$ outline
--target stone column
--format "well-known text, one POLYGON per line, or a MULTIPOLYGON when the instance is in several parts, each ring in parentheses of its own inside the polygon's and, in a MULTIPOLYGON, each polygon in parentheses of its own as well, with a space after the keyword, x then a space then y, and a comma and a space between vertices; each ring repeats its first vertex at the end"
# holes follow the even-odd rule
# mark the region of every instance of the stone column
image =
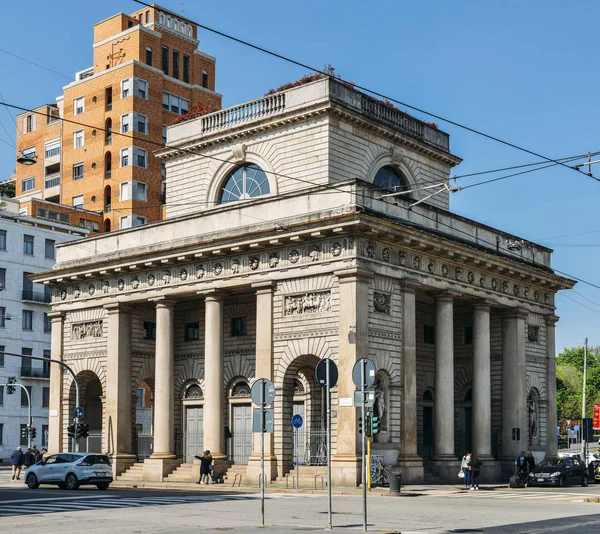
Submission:
POLYGON ((526 311, 518 309, 512 309, 505 313, 503 321, 502 404, 502 459, 504 464, 503 469, 508 472, 514 468, 515 450, 519 451, 527 446, 527 436, 526 369, 525 346, 525 322, 528 315, 526 311), (512 428, 520 428, 521 441, 516 442, 512 440, 512 428))
MULTIPOLYGON (((273 281, 253 284, 256 292, 256 364, 255 377, 273 380, 274 365, 273 358, 273 281)), ((265 471, 267 483, 277 478, 277 459, 274 453, 274 434, 265 433, 264 437, 265 451, 265 471)), ((248 462, 247 475, 249 481, 257 481, 260 477, 260 434, 256 432, 253 436, 253 450, 248 462)))
POLYGON ((434 435, 435 450, 434 461, 452 461, 456 460, 454 448, 454 349, 453 326, 453 295, 444 293, 436 296, 435 356, 435 382, 434 435))
POLYGON ((154 451, 150 458, 144 462, 144 480, 162 481, 178 464, 174 450, 174 326, 175 301, 163 299, 156 299, 155 379, 154 408, 154 451))
POLYGON ((224 435, 225 403, 223 357, 223 295, 215 292, 205 295, 205 359, 203 424, 204 428, 204 449, 210 450, 214 461, 214 473, 217 478, 223 475, 227 468, 227 458, 224 452, 224 435))
POLYGON ((417 453, 417 389, 416 366, 416 284, 406 281, 402 286, 402 391, 401 414, 401 453, 397 461, 401 469, 403 483, 422 482, 424 474, 422 458, 417 453))
POLYGON ((339 281, 339 307, 338 314, 339 320, 338 377, 338 406, 333 408, 337 413, 337 444, 335 453, 332 457, 332 484, 344 486, 358 486, 361 481, 361 436, 358 432, 357 421, 359 410, 351 407, 340 406, 341 399, 353 399, 356 388, 352 380, 352 369, 358 359, 368 357, 368 343, 369 285, 374 274, 355 268, 334 272, 339 281))
POLYGON ((130 310, 121 304, 115 303, 104 306, 108 314, 107 360, 106 375, 106 424, 104 428, 108 453, 112 455, 111 461, 113 470, 113 476, 117 476, 135 462, 136 457, 132 453, 132 438, 133 426, 132 415, 133 405, 132 401, 133 393, 131 381, 131 317, 130 310))
POLYGON ((473 308, 473 349, 472 372, 473 376, 472 399, 472 408, 473 450, 486 463, 492 459, 491 450, 491 356, 490 333, 490 306, 485 303, 478 303, 473 308))
POLYGON ((558 448, 556 428, 558 422, 557 413, 556 382, 555 336, 555 325, 559 318, 555 316, 546 317, 547 343, 546 351, 547 355, 547 376, 546 389, 547 403, 546 434, 546 457, 554 458, 558 457, 558 448))
MULTIPOLYGON (((50 454, 58 453, 63 451, 63 430, 67 422, 63 420, 63 368, 60 364, 50 363, 50 388, 49 411, 48 440, 48 450, 50 454)), ((51 358, 57 360, 63 361, 63 346, 64 312, 51 312, 47 315, 52 319, 51 340, 51 358)), ((65 400, 67 406, 69 406, 68 394, 65 400)), ((66 418, 69 422, 70 415, 66 418)))

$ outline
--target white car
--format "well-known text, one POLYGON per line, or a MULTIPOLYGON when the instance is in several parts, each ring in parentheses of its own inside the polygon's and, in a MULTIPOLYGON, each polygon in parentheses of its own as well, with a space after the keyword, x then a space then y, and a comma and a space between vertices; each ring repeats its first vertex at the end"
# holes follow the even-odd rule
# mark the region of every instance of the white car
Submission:
POLYGON ((106 490, 113 480, 112 471, 109 458, 104 454, 84 452, 86 453, 62 453, 51 455, 26 470, 25 482, 29 488, 34 489, 38 488, 40 484, 51 484, 63 489, 75 490, 81 485, 95 485, 101 490, 106 490))

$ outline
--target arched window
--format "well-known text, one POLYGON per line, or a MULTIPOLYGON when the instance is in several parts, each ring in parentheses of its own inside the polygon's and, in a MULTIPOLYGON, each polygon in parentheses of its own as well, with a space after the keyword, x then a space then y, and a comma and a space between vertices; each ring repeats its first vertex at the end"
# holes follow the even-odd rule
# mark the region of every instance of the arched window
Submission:
POLYGON ((111 230, 111 223, 110 219, 106 218, 104 222, 104 231, 106 232, 110 232, 111 230))
POLYGON ((112 122, 111 118, 107 118, 105 122, 105 144, 107 145, 111 145, 112 143, 112 122))
POLYGON ((104 190, 104 210, 106 213, 110 213, 111 211, 112 198, 111 195, 111 186, 106 186, 104 190))
POLYGON ((270 193, 269 181, 264 171, 258 165, 252 164, 246 164, 239 167, 235 170, 225 179, 220 198, 220 203, 224 203, 232 201, 248 199, 268 194, 270 193))
POLYGON ((251 390, 247 382, 243 381, 239 381, 241 382, 236 383, 232 389, 231 396, 234 397, 249 397, 251 393, 251 390))
POLYGON ((112 170, 112 158, 111 153, 112 152, 108 151, 105 154, 105 178, 111 178, 112 170))
POLYGON ((408 190, 408 181, 400 171, 391 166, 383 166, 376 174, 374 180, 374 185, 380 188, 398 192, 408 190))
POLYGON ((430 401, 430 402, 434 400, 433 398, 433 394, 430 390, 426 390, 423 395, 423 400, 426 401, 430 401))
POLYGON ((199 385, 195 384, 190 384, 186 389, 184 395, 184 399, 203 399, 203 393, 199 385))
POLYGON ((208 88, 208 72, 205 70, 203 70, 202 75, 202 87, 204 88, 208 88))

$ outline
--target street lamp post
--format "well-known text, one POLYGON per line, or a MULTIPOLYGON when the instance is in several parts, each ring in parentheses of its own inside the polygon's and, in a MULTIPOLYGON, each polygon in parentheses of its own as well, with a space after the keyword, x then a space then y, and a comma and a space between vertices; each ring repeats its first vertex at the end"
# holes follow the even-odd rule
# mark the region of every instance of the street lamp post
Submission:
POLYGON ((9 387, 13 387, 17 386, 21 388, 25 391, 28 401, 28 447, 30 450, 32 445, 31 438, 32 419, 31 404, 31 397, 27 388, 27 387, 22 384, 16 382, 12 383, 0 384, 1 385, 7 388, 9 387))

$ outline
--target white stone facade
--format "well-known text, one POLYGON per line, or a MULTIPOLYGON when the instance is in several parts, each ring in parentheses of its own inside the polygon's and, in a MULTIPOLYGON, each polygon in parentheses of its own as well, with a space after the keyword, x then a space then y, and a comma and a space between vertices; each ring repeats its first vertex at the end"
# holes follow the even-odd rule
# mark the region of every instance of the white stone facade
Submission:
MULTIPOLYGON (((37 435, 33 442, 39 448, 47 446, 50 375, 49 364, 33 360, 23 360, 17 355, 29 353, 38 357, 50 357, 50 325, 45 315, 51 311, 50 296, 43 285, 36 284, 28 285, 24 273, 37 273, 51 269, 54 263, 54 244, 70 241, 86 235, 87 231, 49 221, 18 215, 19 202, 2 197, 0 213, 0 290, 0 353, 5 355, 0 358, 0 384, 6 384, 9 377, 15 377, 18 383, 30 388, 33 426, 37 435), (32 240, 32 244, 24 244, 25 236, 32 240), (46 239, 52 242, 47 249, 46 239)), ((9 395, 5 387, 0 386, 2 393, 0 397, 0 458, 6 463, 18 445, 27 445, 27 439, 21 437, 21 425, 28 424, 28 413, 27 402, 22 397, 21 388, 17 387, 15 394, 9 395)))
MULTIPOLYGON (((332 465, 335 484, 356 485, 361 477, 356 409, 343 405, 353 396, 352 365, 361 356, 373 359, 385 398, 381 433, 374 439, 373 450, 402 469, 405 481, 422 481, 428 468, 447 479, 455 477, 458 457, 470 447, 485 459, 489 477, 497 476, 512 457, 511 428, 522 428, 521 447, 556 455, 556 437, 545 429, 556 417, 554 374, 555 291, 573 286, 573 281, 555 275, 550 268, 550 250, 448 212, 447 192, 411 208, 411 204, 425 196, 422 186, 447 181, 451 168, 461 160, 450 153, 448 135, 333 80, 326 79, 169 128, 168 148, 158 154, 167 166, 167 220, 152 225, 93 237, 82 246, 61 246, 57 266, 37 279, 53 287, 56 329, 51 350, 76 368, 84 390, 89 383, 102 401, 90 411, 102 436, 102 450, 114 456, 117 474, 141 456, 131 432, 135 422, 135 390, 143 382, 152 390, 154 420, 153 453, 142 465, 145 479, 162 480, 182 462, 207 449, 211 450, 219 473, 234 463, 245 465, 251 481, 258 476, 257 440, 250 434, 248 386, 261 377, 275 382, 275 432, 266 439, 268 478, 284 477, 299 452, 304 464, 323 465, 323 394, 313 375, 317 361, 328 356, 337 362, 341 379, 332 391, 332 465), (221 189, 233 170, 251 164, 260 166, 268 176, 269 194, 239 202, 219 203, 221 189), (374 185, 378 171, 385 167, 400 173, 411 196, 381 197, 386 191, 374 185), (302 443, 295 449, 290 419, 295 411, 305 414, 302 443)), ((68 448, 64 426, 73 404, 71 379, 52 383, 52 404, 60 407, 63 419, 50 428, 52 450, 68 448)))

